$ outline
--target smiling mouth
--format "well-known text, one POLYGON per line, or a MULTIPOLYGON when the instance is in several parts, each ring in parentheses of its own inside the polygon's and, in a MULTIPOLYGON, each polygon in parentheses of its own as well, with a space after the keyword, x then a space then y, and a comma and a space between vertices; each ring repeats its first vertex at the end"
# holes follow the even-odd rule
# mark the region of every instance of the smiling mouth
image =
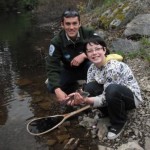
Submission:
POLYGON ((91 57, 94 59, 99 59, 99 56, 93 56, 95 57, 91 57))
POLYGON ((72 31, 69 31, 70 34, 74 34, 76 32, 72 31))

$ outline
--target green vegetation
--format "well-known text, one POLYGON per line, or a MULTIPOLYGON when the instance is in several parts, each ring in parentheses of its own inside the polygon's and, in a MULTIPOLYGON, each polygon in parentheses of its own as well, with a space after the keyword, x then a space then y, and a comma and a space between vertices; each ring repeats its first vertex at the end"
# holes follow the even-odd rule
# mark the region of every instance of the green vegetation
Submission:
POLYGON ((150 39, 149 39, 145 37, 143 37, 140 42, 141 42, 142 46, 141 50, 140 51, 140 56, 149 62, 150 62, 150 39))
POLYGON ((150 63, 150 39, 149 39, 145 37, 143 37, 143 39, 142 37, 140 41, 141 45, 141 49, 136 51, 126 53, 121 51, 117 51, 116 53, 122 55, 124 59, 125 58, 126 59, 127 58, 132 59, 137 58, 141 58, 150 63))
POLYGON ((1 13, 10 12, 14 12, 26 10, 32 10, 33 8, 37 6, 38 2, 38 0, 6 0, 8 1, 4 0, 0 0, 0 11, 1 13))
POLYGON ((115 4, 126 0, 104 0, 103 4, 105 7, 106 8, 112 6, 112 4, 115 4))
POLYGON ((150 56, 148 51, 150 51, 150 49, 142 49, 140 50, 135 52, 129 53, 128 53, 127 57, 131 59, 136 58, 136 57, 144 59, 144 60, 149 62, 150 64, 150 56))
MULTIPOLYGON (((109 3, 107 4, 106 2, 106 5, 104 4, 105 9, 103 7, 103 10, 105 10, 103 13, 102 14, 99 18, 100 24, 103 28, 108 29, 110 25, 110 24, 114 19, 114 18, 120 21, 123 21, 125 18, 125 10, 127 11, 129 8, 129 3, 127 2, 123 4, 117 3, 109 3), (106 8, 106 7, 110 6, 111 4, 111 6, 106 12, 106 8)), ((115 28, 115 26, 113 27, 112 25, 111 28, 115 28)))
POLYGON ((141 49, 138 51, 131 52, 125 53, 126 52, 117 51, 114 53, 121 54, 119 55, 123 56, 124 60, 128 59, 141 58, 150 63, 150 56, 149 51, 150 53, 150 48, 148 49, 141 49))

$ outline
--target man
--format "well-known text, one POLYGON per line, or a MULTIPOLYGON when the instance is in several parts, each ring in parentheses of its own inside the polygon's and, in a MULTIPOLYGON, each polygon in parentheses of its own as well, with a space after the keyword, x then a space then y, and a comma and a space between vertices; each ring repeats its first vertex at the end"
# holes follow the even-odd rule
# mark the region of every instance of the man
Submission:
POLYGON ((61 20, 61 25, 62 29, 57 36, 54 37, 51 41, 49 49, 49 54, 47 58, 46 59, 46 64, 48 79, 48 83, 47 85, 50 92, 54 92, 59 102, 62 102, 66 100, 68 94, 74 91, 77 80, 86 80, 87 76, 87 71, 89 67, 90 63, 87 58, 84 52, 83 51, 84 40, 90 37, 95 34, 93 30, 91 29, 85 28, 81 26, 80 17, 79 13, 77 11, 69 9, 63 12, 61 20))

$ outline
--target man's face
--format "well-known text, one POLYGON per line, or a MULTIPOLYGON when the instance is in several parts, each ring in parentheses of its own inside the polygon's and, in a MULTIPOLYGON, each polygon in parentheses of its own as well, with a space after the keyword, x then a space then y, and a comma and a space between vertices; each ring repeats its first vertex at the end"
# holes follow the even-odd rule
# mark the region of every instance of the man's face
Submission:
POLYGON ((61 22, 62 29, 63 27, 65 31, 69 38, 74 39, 77 37, 78 31, 81 25, 80 26, 80 22, 77 16, 75 17, 70 17, 68 18, 64 17, 64 19, 62 23, 61 22))

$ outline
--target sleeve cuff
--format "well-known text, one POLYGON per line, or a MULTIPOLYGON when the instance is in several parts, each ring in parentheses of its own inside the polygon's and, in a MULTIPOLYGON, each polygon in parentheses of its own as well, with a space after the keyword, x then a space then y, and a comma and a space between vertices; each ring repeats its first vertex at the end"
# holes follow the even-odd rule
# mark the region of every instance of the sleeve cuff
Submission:
POLYGON ((106 106, 106 102, 105 97, 104 95, 100 95, 92 98, 94 99, 93 107, 102 107, 106 106))

